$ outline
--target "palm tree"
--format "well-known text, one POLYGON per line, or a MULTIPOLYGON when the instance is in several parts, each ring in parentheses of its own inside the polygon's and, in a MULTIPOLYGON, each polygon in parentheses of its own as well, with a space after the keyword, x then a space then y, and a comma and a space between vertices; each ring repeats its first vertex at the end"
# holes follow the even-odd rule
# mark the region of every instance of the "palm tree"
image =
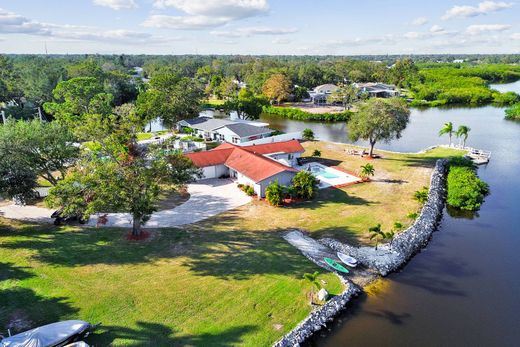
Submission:
POLYGON ((469 133, 471 129, 470 127, 464 125, 460 125, 456 133, 456 136, 460 138, 462 138, 463 143, 462 144, 463 147, 465 147, 466 141, 468 137, 469 133))
POLYGON ((314 293, 314 288, 315 286, 318 290, 321 289, 321 285, 318 280, 318 276, 321 274, 317 271, 313 273, 306 273, 302 276, 306 279, 312 284, 311 291, 311 304, 313 303, 314 293))
POLYGON ((395 236, 395 232, 393 231, 386 232, 382 230, 381 225, 379 222, 377 225, 370 228, 369 229, 370 236, 370 240, 374 239, 376 240, 375 247, 376 251, 378 248, 378 237, 382 240, 390 240, 390 249, 392 248, 392 244, 394 236, 395 236))
POLYGON ((365 164, 366 165, 361 166, 360 176, 364 178, 369 178, 369 176, 374 176, 375 174, 375 169, 373 165, 369 163, 365 164))
POLYGON ((453 124, 452 122, 446 122, 439 132, 439 136, 441 136, 447 134, 449 135, 449 145, 451 148, 452 142, 452 136, 454 131, 453 124))
POLYGON ((380 223, 368 229, 368 231, 370 234, 370 240, 375 239, 375 248, 377 251, 378 245, 378 238, 383 238, 383 232, 381 228, 381 224, 380 223))

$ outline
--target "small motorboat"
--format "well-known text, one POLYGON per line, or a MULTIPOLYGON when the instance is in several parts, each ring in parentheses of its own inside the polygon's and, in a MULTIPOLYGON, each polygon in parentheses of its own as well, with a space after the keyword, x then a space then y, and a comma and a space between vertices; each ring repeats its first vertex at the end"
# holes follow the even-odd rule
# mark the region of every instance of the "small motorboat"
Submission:
POLYGON ((345 267, 338 263, 334 260, 330 258, 326 257, 325 256, 324 260, 329 266, 338 271, 344 273, 349 273, 349 270, 345 268, 345 267))
MULTIPOLYGON (((0 337, 0 347, 64 347, 81 341, 89 335, 96 327, 85 321, 77 320, 69 320, 67 321, 57 322, 39 327, 11 336, 3 338, 0 337)), ((88 346, 83 341, 83 346, 88 346)))
POLYGON ((352 267, 356 267, 358 264, 358 260, 346 254, 339 252, 337 252, 337 255, 340 260, 345 264, 348 266, 352 267))

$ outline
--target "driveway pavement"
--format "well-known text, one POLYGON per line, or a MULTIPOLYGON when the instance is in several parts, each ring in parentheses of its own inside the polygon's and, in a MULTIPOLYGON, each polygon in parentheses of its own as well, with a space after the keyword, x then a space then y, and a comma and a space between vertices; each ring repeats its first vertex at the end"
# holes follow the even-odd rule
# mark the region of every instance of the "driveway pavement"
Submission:
MULTIPOLYGON (((169 210, 165 210, 154 213, 145 226, 148 228, 163 228, 180 226, 197 222, 249 203, 252 199, 244 194, 231 180, 217 179, 207 179, 188 185, 188 191, 190 194, 190 198, 186 203, 169 210)), ((31 221, 42 223, 51 223, 54 221, 50 217, 53 211, 48 209, 31 206, 24 206, 8 205, 6 206, 0 206, 0 215, 7 218, 31 221)), ((131 216, 126 213, 107 213, 108 222, 103 226, 118 227, 131 227, 131 216)), ((97 222, 97 216, 92 216, 87 224, 91 226, 96 226, 97 222)))

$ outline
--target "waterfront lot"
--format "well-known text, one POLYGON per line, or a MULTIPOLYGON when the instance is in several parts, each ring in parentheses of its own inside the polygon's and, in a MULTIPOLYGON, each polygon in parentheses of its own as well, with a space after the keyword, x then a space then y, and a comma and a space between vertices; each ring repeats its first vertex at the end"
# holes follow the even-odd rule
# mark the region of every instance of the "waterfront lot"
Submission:
MULTIPOLYGON (((151 229, 151 238, 141 242, 127 241, 125 229, 87 229, 30 225, 0 219, 0 327, 26 328, 58 320, 78 318, 103 323, 103 328, 90 340, 94 345, 159 346, 179 345, 220 346, 238 345, 255 346, 270 345, 304 318, 311 310, 308 301, 309 283, 301 278, 305 272, 321 271, 320 281, 334 295, 343 289, 337 278, 312 264, 281 238, 280 234, 288 228, 297 227, 307 230, 315 237, 332 236, 358 243, 366 242, 366 228, 379 222, 387 229, 396 219, 405 222, 405 214, 420 207, 412 198, 413 192, 428 183, 432 165, 437 158, 459 153, 445 149, 438 149, 423 155, 403 155, 382 153, 384 158, 370 161, 377 170, 373 181, 339 189, 323 189, 314 201, 301 203, 282 208, 271 207, 264 201, 257 201, 182 229, 151 229)), ((318 148, 322 153, 322 163, 356 172, 367 159, 346 155, 347 146, 320 142, 306 142, 305 146, 307 156, 318 148)))

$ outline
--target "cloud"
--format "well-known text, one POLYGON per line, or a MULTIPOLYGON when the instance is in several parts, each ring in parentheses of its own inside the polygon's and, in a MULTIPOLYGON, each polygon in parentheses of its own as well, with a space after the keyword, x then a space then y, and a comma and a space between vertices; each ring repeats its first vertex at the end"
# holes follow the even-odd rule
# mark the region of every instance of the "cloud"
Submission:
POLYGON ((484 24, 482 25, 472 25, 468 26, 465 32, 470 35, 477 35, 485 33, 494 32, 498 32, 507 30, 511 28, 511 25, 499 24, 484 24))
POLYGON ((245 28, 239 28, 233 31, 212 31, 209 33, 216 36, 229 37, 246 37, 260 35, 284 35, 294 33, 299 30, 296 28, 282 28, 260 27, 247 27, 245 28))
POLYGON ((417 17, 419 18, 415 18, 411 23, 412 25, 417 26, 421 26, 427 24, 429 22, 428 18, 424 17, 417 17))
POLYGON ((272 41, 273 44, 277 44, 282 45, 289 44, 293 41, 292 40, 284 38, 277 38, 273 40, 272 41))
POLYGON ((432 33, 437 33, 444 32, 445 30, 445 29, 438 25, 433 25, 430 29, 429 31, 432 33))
POLYGON ((461 17, 473 17, 481 15, 485 15, 494 12, 510 8, 513 6, 513 3, 499 2, 489 1, 485 1, 480 3, 476 6, 470 6, 466 5, 462 6, 455 6, 448 10, 442 18, 443 20, 447 20, 452 18, 461 17))
POLYGON ((511 35, 510 38, 514 40, 520 40, 520 33, 515 33, 511 35))
POLYGON ((269 8, 266 0, 154 0, 154 7, 159 9, 174 8, 186 14, 181 16, 161 15, 157 14, 149 16, 142 25, 146 27, 177 29, 200 29, 220 26, 228 23, 234 21, 266 14, 269 8))
POLYGON ((46 35, 50 34, 49 28, 43 23, 36 22, 29 19, 23 16, 5 10, 0 8, 0 33, 21 33, 41 35, 46 35))
POLYGON ((60 25, 49 23, 45 23, 31 20, 15 13, 0 9, 0 33, 9 34, 23 34, 41 36, 45 36, 51 38, 72 40, 95 41, 102 41, 114 43, 154 43, 180 40, 180 37, 170 37, 166 38, 157 36, 147 33, 118 29, 120 30, 102 30, 98 28, 72 25, 60 25))
POLYGON ((99 6, 108 7, 115 10, 130 9, 136 8, 138 7, 134 0, 94 0, 94 4, 99 6))

